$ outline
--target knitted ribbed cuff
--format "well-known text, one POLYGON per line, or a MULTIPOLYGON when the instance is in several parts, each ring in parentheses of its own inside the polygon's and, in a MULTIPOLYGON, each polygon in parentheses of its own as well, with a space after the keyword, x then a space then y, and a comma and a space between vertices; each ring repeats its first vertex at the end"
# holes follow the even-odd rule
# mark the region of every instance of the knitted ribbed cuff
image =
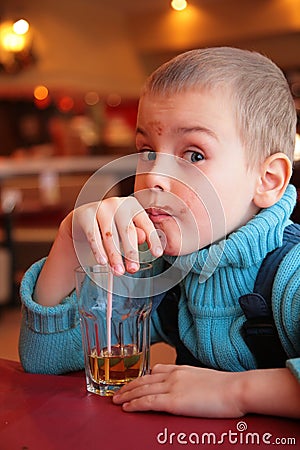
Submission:
POLYGON ((67 297, 58 305, 51 307, 47 307, 36 303, 33 299, 33 294, 36 282, 45 261, 45 257, 43 259, 33 264, 24 275, 20 289, 20 293, 23 306, 23 312, 28 328, 37 333, 48 334, 66 331, 70 329, 74 328, 78 325, 79 319, 76 294, 75 291, 68 297, 67 297))
POLYGON ((286 365, 287 367, 293 374, 297 379, 300 383, 300 356, 299 358, 295 358, 293 359, 287 360, 286 365))

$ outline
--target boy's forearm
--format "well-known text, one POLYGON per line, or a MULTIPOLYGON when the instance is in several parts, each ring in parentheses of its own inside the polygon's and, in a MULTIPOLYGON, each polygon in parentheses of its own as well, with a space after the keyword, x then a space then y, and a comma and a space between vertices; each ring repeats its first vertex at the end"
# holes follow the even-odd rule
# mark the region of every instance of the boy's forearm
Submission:
POLYGON ((74 270, 79 264, 71 239, 65 236, 65 233, 60 231, 53 245, 46 261, 38 278, 34 292, 34 298, 36 302, 44 306, 54 306, 60 303, 75 287, 75 281, 74 270))
POLYGON ((241 378, 243 387, 240 391, 242 397, 241 401, 244 413, 252 413, 300 418, 300 384, 288 368, 281 368, 279 369, 253 370, 241 373, 241 378))

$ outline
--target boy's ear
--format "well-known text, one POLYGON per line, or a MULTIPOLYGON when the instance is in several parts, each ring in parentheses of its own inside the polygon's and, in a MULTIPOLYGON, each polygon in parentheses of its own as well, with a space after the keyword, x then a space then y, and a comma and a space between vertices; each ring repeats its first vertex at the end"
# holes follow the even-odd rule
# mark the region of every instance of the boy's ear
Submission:
POLYGON ((277 202, 282 196, 289 182, 292 172, 292 164, 288 157, 283 153, 279 152, 270 156, 262 163, 259 176, 254 195, 254 202, 257 207, 262 208, 266 208, 271 206, 277 202))

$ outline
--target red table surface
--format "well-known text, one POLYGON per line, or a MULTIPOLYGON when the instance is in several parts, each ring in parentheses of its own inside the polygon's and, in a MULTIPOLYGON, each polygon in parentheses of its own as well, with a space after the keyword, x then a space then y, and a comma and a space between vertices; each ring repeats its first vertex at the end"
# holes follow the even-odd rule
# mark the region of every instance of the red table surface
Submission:
POLYGON ((60 376, 25 374, 19 363, 0 359, 0 450, 101 450, 150 450, 162 448, 174 449, 187 448, 219 448, 227 449, 267 448, 270 444, 280 448, 300 448, 300 432, 299 421, 279 418, 250 415, 240 419, 212 419, 190 418, 157 413, 125 413, 117 406, 112 404, 111 399, 87 393, 85 387, 85 380, 83 372, 60 376))

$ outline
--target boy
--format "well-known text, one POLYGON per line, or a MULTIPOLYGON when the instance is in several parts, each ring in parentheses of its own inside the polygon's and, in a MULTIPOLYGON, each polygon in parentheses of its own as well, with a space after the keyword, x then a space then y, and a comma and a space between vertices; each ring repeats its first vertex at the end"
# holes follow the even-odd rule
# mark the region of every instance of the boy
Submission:
MULTIPOLYGON (((176 264, 184 273, 178 306, 178 325, 183 361, 186 354, 191 354, 199 367, 187 365, 156 365, 151 374, 129 383, 114 396, 114 403, 123 405, 125 411, 156 410, 185 415, 212 417, 237 417, 247 413, 257 413, 300 417, 300 351, 299 328, 300 306, 300 278, 299 245, 294 246, 281 263, 275 278, 272 299, 273 316, 287 357, 287 367, 257 370, 255 359, 243 339, 241 331, 245 318, 238 301, 240 297, 252 291, 258 271, 267 253, 282 245, 283 231, 291 222, 289 218, 295 203, 295 190, 289 184, 292 168, 296 121, 295 107, 286 81, 280 70, 268 59, 256 53, 226 47, 190 51, 177 57, 154 72, 147 81, 141 95, 137 121, 136 146, 139 153, 134 197, 108 199, 96 204, 84 205, 64 219, 46 262, 39 262, 25 275, 21 290, 24 307, 24 317, 20 339, 20 356, 26 370, 59 373, 82 368, 83 363, 75 295, 70 293, 74 288, 74 269, 78 264, 76 244, 87 240, 98 263, 104 264, 108 261, 115 273, 137 270, 139 262, 138 245, 146 241, 153 255, 158 258, 162 253, 168 264, 176 264), (159 239, 159 234, 164 236, 164 250, 159 239), (119 240, 124 250, 124 260, 119 249, 119 240)), ((160 307, 153 314, 153 340, 169 340, 168 332, 159 313, 160 307)))

